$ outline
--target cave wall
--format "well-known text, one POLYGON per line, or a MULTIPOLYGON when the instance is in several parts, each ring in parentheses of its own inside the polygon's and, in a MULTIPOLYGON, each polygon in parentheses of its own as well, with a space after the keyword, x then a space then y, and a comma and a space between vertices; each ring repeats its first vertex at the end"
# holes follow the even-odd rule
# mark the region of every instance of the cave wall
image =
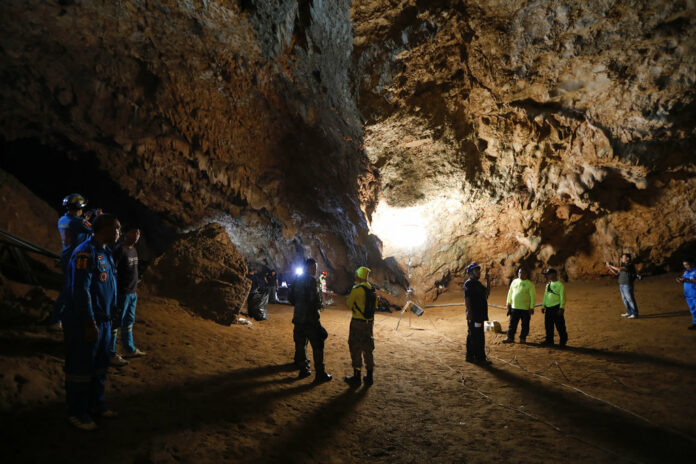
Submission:
MULTIPOLYGON (((696 62, 696 9, 693 1, 547 1, 511 2, 358 0, 352 4, 358 103, 366 119, 365 142, 370 160, 377 168, 380 182, 373 210, 379 212, 380 206, 421 208, 429 233, 428 242, 414 251, 414 270, 421 292, 432 289, 432 282, 460 274, 473 259, 491 266, 499 283, 504 283, 517 265, 558 266, 569 278, 591 278, 604 274, 603 260, 617 261, 620 251, 632 252, 646 271, 670 268, 679 253, 696 249, 696 183, 694 73, 696 62)), ((395 248, 388 251, 406 260, 405 251, 395 248)))
POLYGON ((78 1, 36 1, 4 1, 0 55, 1 90, 0 135, 6 141, 28 140, 36 144, 63 149, 68 145, 96 157, 98 167, 109 173, 130 196, 171 223, 187 229, 222 217, 237 244, 252 236, 274 239, 247 244, 249 262, 282 268, 305 253, 318 257, 322 268, 333 270, 336 287, 345 287, 351 282, 351 270, 377 254, 358 203, 356 178, 368 161, 360 147, 361 127, 348 80, 352 42, 349 1, 146 1, 124 2, 78 1), (271 250, 259 257, 252 250, 271 250), (246 235, 234 234, 240 224, 246 235))
POLYGON ((249 263, 287 269, 307 253, 319 258, 321 269, 330 269, 335 289, 347 289, 354 267, 368 263, 379 280, 399 281, 397 266, 404 270, 410 254, 390 239, 400 231, 389 224, 389 210, 413 210, 428 232, 426 243, 411 250, 415 291, 429 299, 435 283, 447 284, 473 259, 491 266, 497 283, 505 283, 517 265, 556 266, 570 279, 601 276, 603 260, 616 260, 621 250, 634 253, 645 272, 670 269, 679 254, 696 250, 694 131, 695 6, 693 1, 530 1, 526 2, 417 0, 141 1, 128 2, 8 0, 3 6, 0 58, 0 137, 6 144, 21 143, 74 153, 67 158, 79 161, 87 156, 138 204, 185 232, 209 222, 220 222, 249 263), (386 229, 380 240, 369 232, 386 229))

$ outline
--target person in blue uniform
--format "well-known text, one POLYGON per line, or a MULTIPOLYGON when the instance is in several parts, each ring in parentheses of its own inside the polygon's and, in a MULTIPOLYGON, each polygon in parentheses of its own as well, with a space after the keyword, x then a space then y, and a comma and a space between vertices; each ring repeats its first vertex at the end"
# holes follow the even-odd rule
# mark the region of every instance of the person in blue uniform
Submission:
POLYGON ((684 288, 684 295, 688 306, 692 316, 692 325, 687 328, 690 330, 696 330, 696 270, 694 267, 694 259, 683 259, 683 264, 685 271, 683 275, 677 278, 677 282, 683 284, 684 288))
POLYGON ((92 238, 77 246, 70 259, 68 267, 69 283, 69 299, 63 317, 66 351, 64 371, 66 375, 65 384, 69 423, 82 430, 92 430, 96 428, 93 417, 111 417, 116 414, 104 406, 104 398, 106 371, 109 365, 109 354, 111 331, 110 325, 111 315, 117 305, 117 290, 116 273, 110 249, 117 242, 120 232, 120 223, 114 215, 102 214, 95 219, 92 238))
POLYGON ((67 212, 59 219, 57 226, 61 241, 62 249, 60 257, 60 264, 64 277, 64 283, 60 293, 56 301, 52 318, 52 329, 60 330, 61 326, 62 316, 66 303, 67 296, 68 266, 71 255, 77 246, 90 238, 92 231, 88 215, 83 216, 83 210, 88 203, 86 198, 79 194, 75 193, 69 195, 64 198, 62 203, 67 212))

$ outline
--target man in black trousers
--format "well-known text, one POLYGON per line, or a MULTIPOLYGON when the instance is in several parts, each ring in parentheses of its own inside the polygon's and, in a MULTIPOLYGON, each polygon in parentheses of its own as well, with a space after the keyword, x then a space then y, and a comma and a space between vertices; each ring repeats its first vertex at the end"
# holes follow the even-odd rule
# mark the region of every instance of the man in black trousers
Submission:
POLYGON ((474 262, 468 266, 466 270, 469 277, 464 286, 464 290, 468 328, 468 332, 466 344, 466 361, 483 365, 490 365, 491 361, 486 358, 485 349, 485 339, 483 323, 488 320, 488 308, 487 299, 490 293, 490 283, 487 271, 485 275, 486 287, 480 281, 481 273, 481 269, 478 263, 474 262))
POLYGON ((315 383, 329 382, 333 377, 325 371, 324 360, 324 344, 328 334, 321 324, 319 311, 322 307, 321 299, 316 278, 317 264, 314 259, 308 258, 305 263, 303 273, 296 278, 289 291, 289 302, 294 305, 293 323, 294 327, 293 336, 295 344, 295 363, 300 371, 297 378, 304 378, 310 376, 311 372, 306 354, 306 347, 308 342, 312 345, 314 364, 316 372, 315 383))

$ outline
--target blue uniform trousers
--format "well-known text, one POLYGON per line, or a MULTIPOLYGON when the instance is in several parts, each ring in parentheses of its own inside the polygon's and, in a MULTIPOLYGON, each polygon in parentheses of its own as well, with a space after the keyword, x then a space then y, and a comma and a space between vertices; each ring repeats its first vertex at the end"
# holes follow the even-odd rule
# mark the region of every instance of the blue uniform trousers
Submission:
POLYGON ((135 317, 137 302, 137 293, 123 294, 119 293, 117 301, 117 310, 112 319, 112 334, 109 352, 111 357, 116 356, 116 346, 119 327, 121 330, 122 344, 127 353, 133 353, 136 349, 133 337, 133 328, 135 317))
POLYGON ((84 340, 84 324, 66 320, 63 325, 66 349, 65 364, 64 368, 66 376, 65 386, 68 415, 77 417, 82 420, 89 419, 90 412, 98 412, 104 410, 104 397, 106 374, 110 359, 108 352, 111 334, 110 321, 97 322, 98 332, 98 341, 94 344, 89 344, 84 340))
POLYGON ((691 313, 692 317, 692 322, 695 326, 696 324, 696 297, 686 297, 686 301, 691 313))

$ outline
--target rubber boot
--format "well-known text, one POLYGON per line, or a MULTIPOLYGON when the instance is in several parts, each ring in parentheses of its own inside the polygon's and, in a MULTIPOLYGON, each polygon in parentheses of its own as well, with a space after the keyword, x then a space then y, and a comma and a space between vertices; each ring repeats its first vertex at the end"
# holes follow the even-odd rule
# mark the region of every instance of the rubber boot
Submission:
POLYGON ((371 386, 373 383, 373 371, 372 369, 368 369, 366 374, 364 378, 364 382, 366 386, 371 386))
POLYGON ((361 370, 359 369, 355 369, 354 367, 354 371, 353 376, 347 376, 344 378, 345 382, 352 386, 358 387, 361 383, 361 370))

